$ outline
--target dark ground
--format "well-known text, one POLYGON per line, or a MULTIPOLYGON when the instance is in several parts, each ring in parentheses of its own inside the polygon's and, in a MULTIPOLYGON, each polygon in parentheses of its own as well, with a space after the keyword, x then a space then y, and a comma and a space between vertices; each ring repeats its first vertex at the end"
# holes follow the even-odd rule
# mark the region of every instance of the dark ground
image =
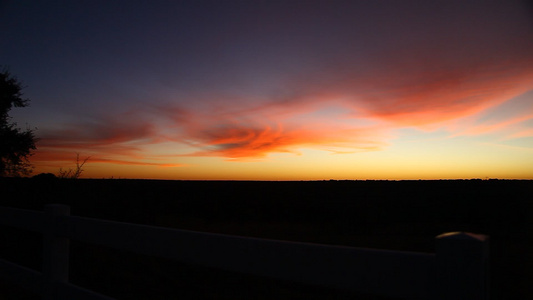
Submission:
MULTIPOLYGON (((47 203, 63 203, 71 206, 72 215, 211 232, 329 244, 425 252, 434 252, 434 237, 444 232, 466 231, 491 235, 491 299, 533 299, 533 209, 533 181, 504 180, 424 181, 328 181, 306 182, 244 182, 117 180, 49 180, 0 178, 0 205, 39 210, 47 203)), ((72 241, 70 282, 121 299, 206 299, 382 299, 350 294, 344 292, 249 276, 172 262, 168 260, 122 252, 72 241)), ((1 226, 0 230, 1 238, 0 257, 39 270, 41 262, 41 235, 1 226)), ((36 298, 4 282, 0 282, 0 299, 33 299, 36 298)))

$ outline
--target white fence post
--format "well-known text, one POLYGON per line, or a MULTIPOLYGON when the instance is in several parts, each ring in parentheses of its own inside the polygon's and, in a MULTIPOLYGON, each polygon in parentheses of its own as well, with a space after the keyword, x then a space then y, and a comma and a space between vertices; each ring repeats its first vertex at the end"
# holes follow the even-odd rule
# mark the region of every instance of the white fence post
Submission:
POLYGON ((69 270, 69 239, 65 237, 61 237, 57 235, 57 217, 70 215, 70 207, 65 205, 55 204, 45 205, 45 211, 46 219, 44 227, 43 254, 43 269, 42 271, 44 284, 43 299, 49 300, 54 299, 58 299, 58 284, 68 282, 69 270))
POLYGON ((489 300, 489 295, 488 289, 489 285, 488 255, 489 243, 488 236, 461 232, 454 232, 440 235, 436 237, 437 282, 435 299, 448 300, 489 300))

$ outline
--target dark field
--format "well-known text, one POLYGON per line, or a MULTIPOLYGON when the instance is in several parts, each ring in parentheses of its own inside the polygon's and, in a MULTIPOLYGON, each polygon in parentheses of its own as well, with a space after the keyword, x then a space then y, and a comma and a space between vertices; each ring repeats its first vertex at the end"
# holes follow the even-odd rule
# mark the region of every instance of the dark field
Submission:
MULTIPOLYGON (((28 209, 41 210, 46 203, 62 203, 70 205, 72 215, 184 229, 277 239, 339 245, 425 252, 434 252, 434 237, 444 232, 466 231, 491 235, 491 299, 533 299, 533 217, 533 181, 502 180, 428 181, 335 181, 311 182, 242 182, 115 180, 49 180, 0 178, 1 205, 28 209)), ((233 273, 201 267, 177 263, 163 259, 133 254, 72 241, 70 282, 121 299, 384 299, 322 288, 233 273)), ((41 235, 1 226, 0 230, 1 238, 0 257, 39 270, 41 262, 41 235)), ((31 295, 0 280, 0 299, 35 299, 31 295)))

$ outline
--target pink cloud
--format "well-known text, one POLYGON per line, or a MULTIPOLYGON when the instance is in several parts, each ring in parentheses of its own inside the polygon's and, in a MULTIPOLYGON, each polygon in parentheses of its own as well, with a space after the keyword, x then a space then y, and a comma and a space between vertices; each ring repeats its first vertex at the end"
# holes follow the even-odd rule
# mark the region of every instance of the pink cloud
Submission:
MULTIPOLYGON (((38 149, 32 159, 32 161, 37 162, 41 166, 57 168, 63 167, 66 164, 75 164, 76 153, 63 150, 53 149, 45 149, 38 149)), ((142 157, 131 157, 130 160, 112 159, 102 158, 102 156, 117 156, 117 153, 100 152, 95 155, 97 156, 87 155, 87 151, 83 153, 80 153, 80 160, 87 158, 89 163, 106 163, 124 165, 149 166, 166 167, 180 167, 185 165, 183 164, 160 163, 156 162, 145 162, 141 160, 137 160, 142 157)))
POLYGON ((475 114, 505 102, 523 93, 532 88, 533 72, 513 75, 504 74, 495 78, 489 74, 476 74, 466 75, 460 74, 455 77, 451 74, 446 78, 432 80, 390 90, 384 95, 380 95, 364 102, 367 107, 363 108, 369 115, 401 125, 412 126, 422 126, 442 122, 475 114))
POLYGON ((520 131, 514 133, 509 136, 509 138, 518 138, 533 137, 533 129, 531 128, 529 129, 524 129, 520 131))
POLYGON ((125 146, 126 143, 138 141, 149 140, 154 137, 154 126, 147 122, 141 120, 135 116, 130 116, 122 115, 116 117, 123 120, 120 121, 111 118, 102 118, 89 123, 65 124, 62 129, 45 131, 40 134, 40 145, 45 147, 64 148, 74 148, 83 147, 84 149, 91 148, 106 147, 110 145, 117 146, 121 145, 134 150, 135 146, 125 146))
POLYGON ((528 114, 515 116, 504 120, 494 121, 493 120, 489 121, 482 122, 478 124, 473 124, 464 130, 457 133, 456 136, 465 135, 470 135, 472 136, 503 131, 507 131, 511 130, 514 132, 506 136, 506 138, 511 138, 526 137, 530 135, 532 131, 532 129, 525 128, 520 124, 527 121, 533 120, 533 114, 527 113, 528 114))
POLYGON ((141 115, 128 113, 114 118, 103 118, 90 122, 64 125, 63 129, 53 130, 49 129, 39 134, 38 148, 32 160, 44 166, 57 167, 74 161, 77 153, 82 157, 90 157, 90 162, 128 165, 139 165, 168 167, 181 166, 181 164, 173 164, 153 162, 154 159, 159 159, 143 151, 144 146, 157 143, 160 139, 159 135, 155 130, 155 125, 142 120, 141 115))

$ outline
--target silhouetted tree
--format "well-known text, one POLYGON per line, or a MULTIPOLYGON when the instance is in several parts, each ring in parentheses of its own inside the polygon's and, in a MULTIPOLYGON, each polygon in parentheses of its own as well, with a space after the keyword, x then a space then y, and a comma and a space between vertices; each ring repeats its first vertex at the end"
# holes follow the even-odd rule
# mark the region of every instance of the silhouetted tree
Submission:
POLYGON ((23 99, 22 86, 18 79, 10 73, 8 69, 4 68, 0 71, 0 177, 5 176, 15 176, 26 175, 31 172, 32 168, 28 158, 33 154, 32 151, 36 149, 33 130, 27 129, 24 131, 18 128, 16 123, 11 123, 10 118, 8 114, 12 107, 25 107, 29 104, 29 99, 23 99))
POLYGON ((80 164, 80 160, 79 153, 76 153, 76 170, 72 169, 64 170, 61 167, 57 176, 57 177, 63 179, 78 179, 81 175, 84 170, 83 167, 85 164, 90 158, 91 157, 86 157, 80 164))

